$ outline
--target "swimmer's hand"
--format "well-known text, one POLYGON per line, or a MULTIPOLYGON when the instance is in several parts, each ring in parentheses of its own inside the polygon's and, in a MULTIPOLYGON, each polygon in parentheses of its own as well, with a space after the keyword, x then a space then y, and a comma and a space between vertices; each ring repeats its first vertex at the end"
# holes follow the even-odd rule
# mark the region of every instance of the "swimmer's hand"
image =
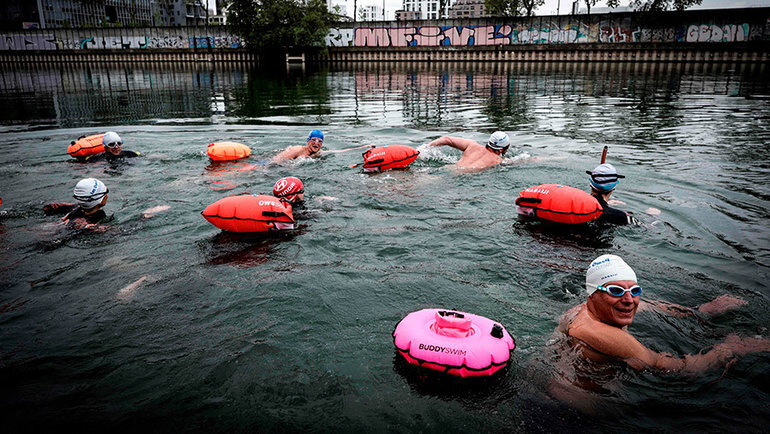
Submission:
POLYGON ((607 202, 608 205, 626 205, 626 203, 622 201, 613 199, 609 200, 607 202))
POLYGON ((330 196, 320 196, 315 199, 320 202, 329 201, 339 201, 339 198, 330 196))
POLYGON ((760 352, 766 352, 770 351, 770 339, 759 337, 741 337, 731 333, 720 346, 728 350, 732 351, 734 355, 742 355, 760 352))
POLYGON ((660 210, 656 208, 651 207, 646 210, 645 211, 646 214, 651 215, 660 215, 661 213, 661 211, 660 210))
POLYGON ((709 316, 717 316, 729 311, 739 308, 748 304, 748 302, 741 298, 726 294, 718 297, 710 302, 705 303, 697 307, 699 313, 709 316))
POLYGON ((165 211, 171 208, 170 206, 166 205, 162 205, 154 207, 145 210, 142 214, 145 219, 153 217, 158 213, 165 211))

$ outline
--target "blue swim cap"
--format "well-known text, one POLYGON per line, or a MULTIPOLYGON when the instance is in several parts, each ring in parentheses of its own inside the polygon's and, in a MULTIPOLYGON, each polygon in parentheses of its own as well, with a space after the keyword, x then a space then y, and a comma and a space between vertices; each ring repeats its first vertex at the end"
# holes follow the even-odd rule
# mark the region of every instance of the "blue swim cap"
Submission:
POLYGON ((320 130, 316 129, 315 129, 310 132, 310 133, 307 140, 309 141, 310 139, 314 138, 318 138, 323 141, 324 139, 324 135, 320 130))

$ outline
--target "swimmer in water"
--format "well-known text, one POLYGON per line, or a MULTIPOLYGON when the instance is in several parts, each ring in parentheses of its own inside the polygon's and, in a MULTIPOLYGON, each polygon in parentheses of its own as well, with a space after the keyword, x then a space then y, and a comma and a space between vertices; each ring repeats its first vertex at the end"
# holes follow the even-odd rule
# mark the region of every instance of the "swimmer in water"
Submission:
POLYGON ((293 208, 303 203, 304 199, 304 187, 302 182, 299 178, 293 177, 285 177, 277 181, 273 188, 273 195, 278 198, 283 202, 288 202, 293 208))
POLYGON ((273 158, 272 161, 292 160, 302 157, 315 157, 320 155, 324 139, 324 135, 319 129, 313 129, 310 133, 304 146, 290 146, 273 158))
POLYGON ((610 197, 618 184, 620 179, 626 177, 618 174, 616 169, 610 163, 605 163, 598 166, 591 171, 585 171, 589 176, 589 181, 591 189, 591 195, 595 198, 603 208, 603 212, 596 221, 598 223, 622 225, 633 224, 640 224, 638 220, 626 212, 609 206, 610 197))
POLYGON ((490 135, 487 145, 483 146, 474 140, 445 136, 430 142, 428 146, 451 146, 463 152, 462 156, 456 166, 465 169, 483 169, 501 164, 510 144, 510 140, 507 134, 501 131, 497 131, 490 135))
POLYGON ((78 204, 66 203, 56 203, 46 204, 43 209, 46 215, 66 214, 62 219, 63 222, 73 225, 78 228, 87 228, 107 220, 107 216, 103 208, 106 204, 109 190, 104 183, 94 178, 87 178, 79 181, 74 188, 73 196, 78 204))
POLYGON ((102 138, 105 152, 88 156, 84 160, 85 162, 106 161, 111 163, 112 162, 120 161, 126 158, 133 158, 142 155, 138 152, 127 150, 123 150, 122 147, 123 141, 117 133, 113 132, 106 132, 102 138))
POLYGON ((638 309, 656 308, 666 313, 677 315, 703 315, 714 316, 747 304, 746 300, 726 295, 693 309, 687 308, 673 304, 653 301, 647 302, 641 300, 642 289, 638 284, 634 271, 617 255, 602 255, 591 262, 586 274, 587 301, 571 309, 562 318, 556 332, 567 336, 572 347, 578 346, 581 358, 598 363, 604 363, 613 360, 625 362, 632 368, 638 370, 651 369, 668 372, 698 373, 715 368, 725 367, 736 357, 752 353, 770 351, 770 340, 763 338, 744 338, 731 334, 723 342, 713 346, 711 350, 681 357, 666 353, 658 353, 646 347, 627 331, 638 309))

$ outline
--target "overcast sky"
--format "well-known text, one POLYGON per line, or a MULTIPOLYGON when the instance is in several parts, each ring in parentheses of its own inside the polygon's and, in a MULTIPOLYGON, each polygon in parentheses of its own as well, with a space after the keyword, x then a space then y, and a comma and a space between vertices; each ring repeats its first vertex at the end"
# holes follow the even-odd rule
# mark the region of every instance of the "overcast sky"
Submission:
MULTIPOLYGON (((759 7, 770 7, 770 0, 703 0, 701 5, 689 9, 707 9, 730 8, 759 7)), ((572 0, 546 0, 545 5, 537 10, 536 15, 557 15, 557 9, 561 15, 570 14, 572 4, 572 0)), ((357 0, 357 5, 359 8, 364 5, 377 5, 381 7, 385 4, 386 19, 390 20, 394 19, 394 11, 402 8, 403 0, 357 0)), ((332 0, 334 4, 338 4, 344 7, 347 6, 347 14, 352 16, 353 10, 353 0, 332 0)), ((599 0, 593 9, 606 6, 606 1, 599 0)), ((622 5, 628 5, 628 0, 621 0, 622 5)), ((584 0, 579 2, 584 10, 585 7, 584 0)))

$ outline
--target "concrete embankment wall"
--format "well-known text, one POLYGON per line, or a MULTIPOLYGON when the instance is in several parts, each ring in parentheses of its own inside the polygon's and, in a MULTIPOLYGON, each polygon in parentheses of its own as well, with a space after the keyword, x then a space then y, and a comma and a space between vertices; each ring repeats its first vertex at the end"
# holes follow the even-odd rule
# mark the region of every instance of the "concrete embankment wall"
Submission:
POLYGON ((88 63, 97 62, 126 61, 148 62, 159 61, 253 61, 258 59, 258 55, 246 49, 240 37, 230 34, 225 27, 217 26, 203 27, 145 28, 96 28, 29 30, 0 33, 0 62, 25 62, 29 63, 46 62, 88 63))
POLYGON ((663 13, 654 16, 632 12, 612 14, 418 21, 354 23, 331 29, 326 39, 328 51, 320 57, 327 61, 598 61, 669 61, 768 62, 770 42, 770 8, 753 8, 663 13))
MULTIPOLYGON (((304 58, 310 62, 385 61, 515 61, 640 62, 739 62, 766 63, 770 57, 770 8, 752 8, 663 13, 653 16, 631 12, 612 14, 443 20, 341 23, 330 29, 323 47, 306 50, 304 58)), ((225 26, 204 27, 52 29, 0 32, 0 63, 40 63, 51 62, 84 63, 124 61, 152 62, 186 61, 258 61, 261 54, 248 50, 239 36, 230 34, 225 26)))

